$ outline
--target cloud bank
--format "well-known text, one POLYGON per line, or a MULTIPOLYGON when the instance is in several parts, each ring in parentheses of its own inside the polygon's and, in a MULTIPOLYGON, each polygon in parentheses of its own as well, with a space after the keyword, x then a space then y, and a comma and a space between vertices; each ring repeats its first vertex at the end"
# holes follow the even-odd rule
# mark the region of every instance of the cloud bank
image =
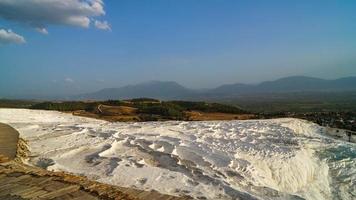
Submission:
POLYGON ((57 25, 67 25, 81 27, 86 28, 90 26, 91 18, 100 16, 105 15, 105 13, 102 0, 0 0, 0 17, 7 20, 15 21, 21 23, 26 24, 30 26, 43 31, 47 26, 52 24, 57 25))
POLYGON ((95 18, 105 15, 104 5, 103 0, 0 0, 0 19, 18 23, 19 24, 31 27, 35 30, 43 34, 48 34, 47 26, 54 25, 71 26, 83 28, 88 28, 92 23, 97 29, 108 30, 112 29, 107 21, 99 21, 95 18))
POLYGON ((9 44, 13 43, 17 44, 21 44, 26 42, 23 36, 19 35, 15 33, 10 30, 0 29, 0 44, 9 44))

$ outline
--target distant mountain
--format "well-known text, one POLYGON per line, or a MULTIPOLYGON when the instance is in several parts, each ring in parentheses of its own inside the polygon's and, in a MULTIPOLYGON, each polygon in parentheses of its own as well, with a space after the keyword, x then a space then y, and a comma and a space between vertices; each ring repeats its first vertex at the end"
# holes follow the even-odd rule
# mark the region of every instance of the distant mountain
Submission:
POLYGON ((153 81, 143 83, 135 85, 131 85, 118 88, 107 88, 94 93, 84 94, 76 97, 76 99, 123 99, 145 97, 156 98, 165 100, 168 99, 196 99, 194 100, 203 99, 214 99, 234 97, 239 97, 252 94, 277 93, 306 92, 335 92, 356 91, 356 77, 349 77, 331 80, 302 76, 293 76, 291 77, 282 78, 274 81, 266 81, 256 85, 242 84, 240 83, 223 85, 217 88, 202 90, 193 90, 184 87, 175 82, 153 81))
POLYGON ((125 99, 145 97, 156 98, 165 100, 166 99, 175 99, 179 98, 193 95, 195 92, 182 86, 175 82, 169 81, 152 81, 134 85, 130 85, 118 88, 109 88, 103 89, 97 92, 86 94, 80 95, 75 98, 81 99, 125 99))
POLYGON ((274 81, 267 81, 256 85, 238 84, 223 85, 214 89, 210 90, 209 93, 214 93, 222 95, 239 95, 243 94, 266 93, 270 93, 293 92, 310 92, 314 91, 319 92, 331 92, 356 90, 356 77, 352 77, 342 78, 334 80, 328 80, 317 78, 302 76, 293 76, 279 79, 274 81))

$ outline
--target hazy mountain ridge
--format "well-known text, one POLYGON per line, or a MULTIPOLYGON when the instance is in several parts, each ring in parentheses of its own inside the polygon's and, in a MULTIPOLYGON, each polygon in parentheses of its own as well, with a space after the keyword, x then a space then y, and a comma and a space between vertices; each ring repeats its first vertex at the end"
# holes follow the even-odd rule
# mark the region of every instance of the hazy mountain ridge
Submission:
POLYGON ((238 84, 223 85, 213 90, 215 92, 225 93, 229 92, 242 93, 246 92, 248 93, 271 92, 290 92, 313 91, 322 91, 326 90, 331 91, 339 91, 356 90, 356 77, 349 77, 332 80, 329 80, 317 78, 302 76, 295 76, 291 77, 282 78, 274 81, 266 81, 256 85, 238 84))
POLYGON ((304 92, 335 92, 356 91, 356 77, 348 77, 331 80, 302 76, 294 76, 283 78, 273 81, 266 81, 256 85, 236 83, 237 84, 227 84, 212 89, 202 90, 195 90, 187 88, 173 81, 153 81, 142 83, 135 85, 130 85, 118 88, 107 88, 97 92, 80 95, 75 97, 77 99, 120 99, 131 98, 146 97, 164 99, 186 99, 209 98, 219 98, 239 96, 250 94, 273 93, 304 92))
POLYGON ((150 81, 135 85, 131 85, 125 86, 118 88, 109 88, 103 89, 97 92, 86 94, 77 96, 82 99, 126 99, 142 97, 147 97, 163 99, 172 99, 179 98, 183 96, 187 96, 195 94, 195 91, 184 87, 177 83, 172 81, 150 81))

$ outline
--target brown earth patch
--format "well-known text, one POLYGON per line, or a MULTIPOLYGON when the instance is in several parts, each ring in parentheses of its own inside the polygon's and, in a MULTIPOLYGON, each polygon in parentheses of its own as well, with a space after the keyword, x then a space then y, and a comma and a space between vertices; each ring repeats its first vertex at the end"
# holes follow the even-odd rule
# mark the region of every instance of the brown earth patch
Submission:
POLYGON ((188 117, 189 120, 196 121, 203 121, 222 120, 244 120, 256 118, 254 114, 238 114, 220 113, 216 112, 212 113, 203 112, 195 111, 189 111, 185 112, 188 117))

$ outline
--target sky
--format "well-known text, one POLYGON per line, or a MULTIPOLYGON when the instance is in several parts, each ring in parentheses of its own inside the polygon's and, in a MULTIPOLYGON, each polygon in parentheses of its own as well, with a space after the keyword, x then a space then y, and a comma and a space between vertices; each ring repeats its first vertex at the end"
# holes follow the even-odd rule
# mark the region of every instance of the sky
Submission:
POLYGON ((356 0, 300 0, 296 1, 274 0, 90 0, 0 0, 0 97, 9 97, 21 95, 68 95, 92 92, 104 88, 118 87, 152 80, 175 81, 189 88, 210 88, 229 83, 256 83, 288 76, 301 75, 332 79, 348 76, 356 76, 356 0))

